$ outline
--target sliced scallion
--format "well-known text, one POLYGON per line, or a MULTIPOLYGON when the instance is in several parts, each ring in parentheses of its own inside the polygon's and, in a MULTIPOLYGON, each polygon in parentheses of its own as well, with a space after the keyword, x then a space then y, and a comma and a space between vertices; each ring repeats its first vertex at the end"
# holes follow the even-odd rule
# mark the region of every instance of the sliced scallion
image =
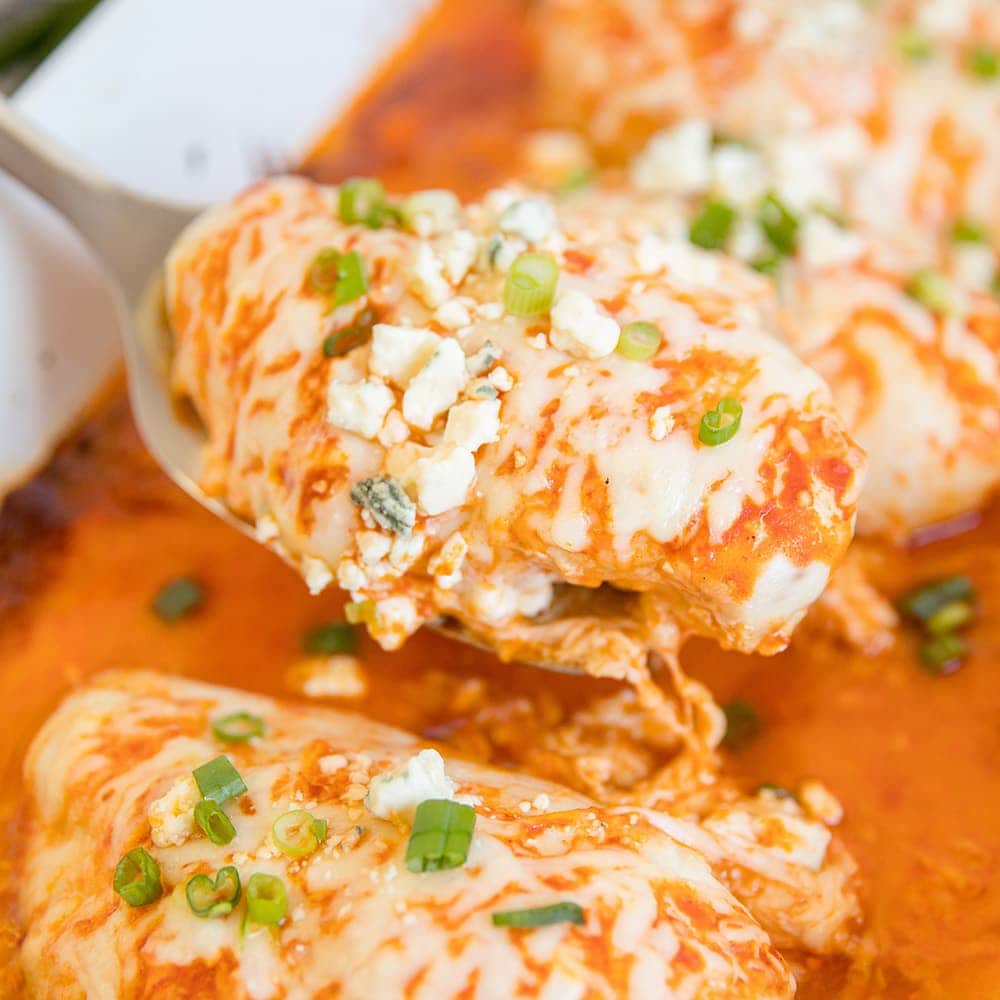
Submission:
POLYGON ((742 700, 733 700, 721 706, 726 720, 726 730, 722 742, 723 746, 731 750, 739 750, 758 736, 762 729, 762 723, 756 711, 748 701, 742 700))
POLYGON ((594 175, 593 169, 588 166, 581 165, 570 169, 558 183, 555 190, 556 195, 565 195, 587 186, 592 182, 594 175))
POLYGON ((581 906, 574 902, 566 901, 535 908, 494 912, 492 916, 493 926, 515 928, 534 928, 567 922, 576 925, 583 925, 586 917, 581 906))
POLYGON ((362 224, 374 229, 380 228, 396 215, 387 202, 383 185, 377 180, 369 178, 353 178, 344 182, 340 187, 338 197, 338 213, 341 221, 348 224, 362 224))
POLYGON ((655 324, 643 321, 637 321, 628 324, 622 328, 616 349, 618 353, 631 360, 644 361, 648 360, 655 355, 660 345, 662 338, 661 332, 655 324))
POLYGON ((727 442, 735 436, 740 426, 743 409, 741 404, 729 396, 719 401, 715 409, 704 414, 700 421, 698 436, 702 444, 713 447, 727 442))
POLYGON ((194 769, 193 776, 204 799, 209 799, 220 805, 228 800, 247 793, 247 785, 226 755, 221 755, 194 769))
POLYGON ((945 313, 952 307, 952 292, 951 285, 947 277, 940 272, 930 269, 925 269, 917 272, 911 277, 905 288, 907 294, 930 311, 937 313, 945 313))
POLYGON ((205 797, 195 805, 194 812, 195 822, 205 835, 213 844, 221 846, 228 844, 234 839, 236 832, 234 825, 230 819, 216 802, 205 797))
POLYGON ((336 290, 339 279, 341 253, 335 247, 327 247, 320 250, 312 260, 308 273, 308 283, 312 290, 322 295, 333 294, 336 290))
POLYGON ((923 62, 929 59, 933 53, 933 46, 929 37, 917 28, 912 27, 903 31, 898 38, 899 51, 905 59, 911 62, 923 62))
POLYGON ((769 193, 763 198, 758 210, 758 221, 766 237, 776 252, 783 256, 789 256, 795 253, 798 241, 799 220, 774 193, 769 193))
POLYGON ((954 601, 944 605, 928 617, 924 623, 925 630, 932 635, 940 635, 958 630, 969 624, 974 616, 974 609, 968 601, 954 601))
POLYGON ((692 222, 689 229, 690 242, 705 249, 712 250, 722 249, 727 241, 737 216, 735 209, 727 203, 719 200, 711 200, 706 202, 692 222))
POLYGON ((366 269, 363 258, 355 251, 341 255, 339 267, 339 277, 334 296, 334 302, 337 306, 349 303, 364 295, 368 288, 366 269))
POLYGON ((962 575, 955 575, 926 583, 904 594, 896 600, 896 606, 901 613, 924 624, 936 613, 947 605, 957 601, 970 602, 975 598, 974 585, 969 577, 962 575))
POLYGON ((159 899, 163 892, 159 865, 143 847, 137 847, 126 853, 120 860, 114 872, 113 887, 129 906, 136 907, 146 905, 159 899))
POLYGON ((202 918, 212 918, 225 916, 231 913, 240 900, 242 892, 239 874, 234 866, 226 866, 219 870, 214 879, 204 874, 194 875, 186 884, 185 893, 190 908, 195 915, 202 918))
POLYGON ((276 925, 281 923, 287 913, 287 893, 283 881, 276 876, 262 873, 254 873, 250 878, 246 886, 247 916, 253 922, 265 925, 276 925))
POLYGON ((373 326, 377 320, 377 315, 374 310, 369 307, 362 310, 352 323, 327 335, 324 339, 322 345, 322 350, 325 357, 339 357, 345 355, 355 348, 367 343, 371 339, 373 326))
POLYGON ((966 642, 957 634, 950 632, 928 638, 921 644, 920 651, 921 660, 925 668, 932 673, 946 675, 954 672, 960 667, 967 652, 966 642))
POLYGON ((545 313, 549 310, 553 301, 559 276, 559 265, 550 254, 530 252, 521 254, 515 259, 507 276, 503 296, 505 309, 514 316, 529 317, 545 313))
POLYGON ((995 80, 1000 74, 1000 55, 995 48, 984 45, 975 45, 968 51, 966 60, 969 70, 975 75, 984 80, 995 80))
POLYGON ((272 828, 272 836, 275 844, 285 855, 295 858, 303 857, 313 853, 325 839, 327 830, 327 821, 315 818, 307 810, 297 809, 285 813, 273 821, 272 828))
POLYGON ((307 630, 303 636, 302 644, 304 652, 315 655, 332 655, 342 653, 354 653, 357 648, 357 630, 353 625, 347 622, 338 621, 325 623, 313 627, 307 630))
POLYGON ((247 712, 234 712, 218 718, 212 721, 212 732, 215 739, 223 743, 232 744, 247 743, 253 739, 263 736, 265 729, 264 721, 260 716, 247 712))
POLYGON ((406 851, 405 862, 407 869, 412 872, 430 872, 456 868, 464 864, 467 858, 475 825, 476 814, 471 806, 444 799, 432 799, 421 802, 417 808, 406 851))
POLYGON ((204 588, 195 580, 189 577, 178 577, 165 584, 156 595, 152 603, 152 611, 165 622, 174 622, 193 612, 202 604, 205 595, 204 588))
POLYGON ((968 219, 960 219, 955 222, 952 228, 952 238, 955 242, 968 243, 984 243, 989 240, 985 228, 980 224, 968 219))

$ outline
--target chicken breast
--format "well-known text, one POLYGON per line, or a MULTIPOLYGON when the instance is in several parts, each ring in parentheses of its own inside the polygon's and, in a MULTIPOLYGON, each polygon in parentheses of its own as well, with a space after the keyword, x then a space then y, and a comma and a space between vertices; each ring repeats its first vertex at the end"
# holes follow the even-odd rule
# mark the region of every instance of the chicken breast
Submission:
POLYGON ((445 193, 422 194, 405 227, 370 228, 338 221, 338 190, 287 179, 267 182, 202 217, 181 239, 168 261, 167 307, 176 342, 174 387, 193 402, 208 431, 206 485, 301 568, 316 591, 335 579, 352 594, 355 612, 384 646, 394 648, 423 622, 449 615, 505 654, 564 663, 618 676, 644 669, 648 648, 671 649, 690 631, 743 650, 777 651, 820 591, 851 540, 863 458, 843 429, 823 381, 779 342, 777 312, 766 282, 737 263, 703 252, 670 235, 671 219, 619 216, 618 203, 561 208, 551 199, 512 186, 463 209, 445 193), (516 317, 503 303, 511 269, 523 253, 541 254, 560 269, 554 302, 531 317, 516 317), (324 247, 359 256, 367 273, 367 293, 343 305, 310 287, 309 270, 324 247), (637 321, 655 324, 659 343, 644 361, 615 351, 624 325, 637 321), (731 440, 704 443, 702 421, 729 421, 717 407, 728 398, 741 415, 731 440), (637 596, 577 601, 605 584, 637 596), (342 336, 350 349, 323 350, 342 336))
POLYGON ((551 0, 539 12, 548 90, 557 119, 582 127, 599 147, 638 151, 628 170, 632 184, 643 193, 686 200, 693 220, 710 203, 735 214, 720 247, 762 269, 777 270, 794 348, 827 379, 849 425, 869 454, 871 470, 859 511, 859 531, 901 540, 924 527, 981 507, 1000 484, 1000 316, 996 303, 1000 131, 987 125, 1000 119, 1000 90, 992 81, 1000 35, 1000 11, 990 2, 893 2, 867 5, 833 0, 815 2, 677 4, 638 0, 591 4, 551 0), (588 71, 566 73, 570 60, 588 71))
POLYGON ((647 998, 789 997, 793 978, 765 934, 713 875, 704 860, 637 810, 605 808, 556 786, 441 757, 400 732, 332 711, 293 707, 236 691, 139 672, 108 674, 67 700, 38 734, 26 765, 32 817, 20 899, 27 929, 23 955, 29 989, 37 997, 207 997, 480 998, 598 996, 647 998), (474 828, 464 861, 447 870, 413 871, 411 836, 419 803, 431 798, 473 808, 474 828), (495 925, 491 915, 555 904, 577 913, 575 918, 530 930, 495 925), (206 789, 230 818, 233 839, 202 834, 191 813, 206 789), (200 766, 224 754, 245 788, 192 787, 205 779, 200 766), (304 837, 287 843, 275 820, 290 810, 305 810, 312 824, 304 837), (144 879, 131 870, 117 883, 116 864, 143 849, 144 879), (132 905, 114 891, 113 884, 130 884, 132 905), (213 892, 200 875, 230 890, 213 892), (219 742, 220 732, 243 742, 219 742))

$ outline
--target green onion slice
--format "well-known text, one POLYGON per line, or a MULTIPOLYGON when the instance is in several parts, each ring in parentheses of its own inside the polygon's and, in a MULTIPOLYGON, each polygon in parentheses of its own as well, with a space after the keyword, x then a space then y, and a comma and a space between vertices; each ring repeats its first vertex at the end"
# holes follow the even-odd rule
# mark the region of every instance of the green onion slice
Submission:
POLYGON ((260 716, 247 712, 235 712, 215 719, 212 723, 212 731, 214 738, 221 742, 229 744, 241 744, 263 736, 265 731, 265 722, 260 716))
POLYGON ((456 868, 464 864, 468 856, 475 824, 476 814, 471 806, 444 799, 430 799, 420 803, 417 808, 405 856, 406 868, 412 872, 429 872, 456 868))
POLYGON ((377 313, 369 307, 362 310, 351 324, 327 335, 323 340, 322 351, 325 357, 340 357, 369 341, 372 335, 372 329, 377 320, 377 313))
POLYGON ((364 295, 368 288, 367 277, 364 260, 356 250, 340 256, 339 277, 335 290, 334 303, 337 306, 351 302, 364 295))
POLYGON ((293 858, 303 857, 313 853, 325 839, 327 831, 327 821, 315 818, 307 810, 297 809, 285 813, 277 818, 272 825, 272 836, 277 847, 286 855, 293 858))
POLYGON ((527 317, 547 313, 553 301, 559 276, 559 265, 550 254, 529 252, 520 254, 514 261, 506 279, 503 296, 504 308, 514 316, 527 317))
POLYGON ((579 926, 585 923, 585 915, 581 906, 574 902, 566 901, 535 908, 495 912, 491 915, 494 926, 516 928, 535 928, 560 923, 571 923, 579 926))
POLYGON ((952 238, 955 242, 968 243, 984 243, 989 241, 985 227, 974 221, 967 219, 960 219, 955 222, 952 228, 952 238))
POLYGON ((152 611, 165 622, 174 622, 196 610, 203 602, 205 594, 204 588, 195 580, 189 577, 178 577, 165 584, 156 595, 152 603, 152 611))
POLYGON ((247 792, 247 785, 226 755, 221 755, 194 769, 193 774, 203 798, 212 800, 220 805, 228 800, 239 796, 247 792))
POLYGON ((960 667, 967 652, 967 647, 965 641, 955 633, 944 633, 927 639, 920 647, 920 658, 925 668, 932 673, 942 675, 947 675, 955 672, 960 667))
POLYGON ((996 49, 983 45, 976 45, 970 49, 967 55, 967 65, 971 72, 983 80, 995 80, 1000 73, 1000 57, 996 49))
POLYGON ((194 818, 197 825, 212 843, 219 846, 228 844, 234 839, 236 832, 234 825, 230 819, 216 802, 206 798, 198 802, 194 809, 194 818))
POLYGON ((246 886, 247 914, 249 919, 259 924, 274 925, 281 923, 287 913, 287 893, 283 881, 275 876, 262 873, 255 873, 250 878, 246 886))
POLYGON ((353 178, 346 181, 340 186, 338 198, 338 210, 341 221, 348 224, 362 224, 374 229, 380 228, 390 216, 383 186, 378 180, 367 178, 353 178))
POLYGON ((727 442, 735 436, 740 426, 743 409, 738 401, 730 397, 726 397, 719 401, 715 409, 704 414, 700 422, 698 436, 701 443, 713 447, 727 442))
POLYGON ((313 291, 323 295, 333 294, 336 290, 340 275, 340 253, 335 247, 327 247, 320 250, 316 255, 310 265, 308 273, 308 282, 313 291))
POLYGON ((932 635, 940 635, 955 631, 969 624, 974 616, 974 609, 968 601, 953 601, 943 606, 928 617, 924 623, 926 631, 932 635))
POLYGON ((779 255, 786 256, 793 255, 797 247, 799 227, 799 220, 774 193, 769 193, 764 198, 758 210, 758 220, 770 244, 779 255))
POLYGON ((225 916, 231 913, 240 900, 242 892, 239 874, 234 866, 226 866, 219 870, 214 879, 204 874, 194 875, 186 884, 185 892, 188 903, 193 913, 202 918, 212 918, 225 916))
POLYGON ((914 274, 907 284, 905 290, 908 295, 932 312, 943 313, 948 311, 952 304, 952 294, 951 285, 947 277, 940 272, 929 269, 924 269, 914 274))
POLYGON ((588 166, 581 165, 570 169, 556 186, 555 191, 556 195, 565 195, 585 187, 593 181, 594 175, 593 169, 588 166))
POLYGON ((159 865, 144 848, 140 847, 131 850, 122 857, 115 869, 113 881, 113 888, 130 906, 135 907, 146 905, 159 899, 163 892, 159 865))
POLYGON ((735 209, 729 204, 719 200, 711 200, 706 202, 699 213, 691 223, 689 230, 690 242, 705 249, 712 250, 722 249, 727 241, 737 216, 735 209))
POLYGON ((936 613, 947 605, 957 601, 972 602, 975 597, 975 590, 971 579, 963 574, 928 582, 902 595, 896 602, 897 609, 906 616, 925 623, 936 613))
POLYGON ((915 28, 907 28, 899 37, 898 41, 900 53, 908 60, 912 62, 923 62, 930 58, 933 53, 933 48, 930 38, 921 31, 915 28))
POLYGON ((618 353, 631 360, 644 361, 648 360, 654 356, 659 348, 662 338, 661 330, 653 323, 642 321, 637 321, 628 324, 622 329, 616 349, 618 353))
POLYGON ((303 650, 307 653, 317 655, 332 655, 340 653, 354 653, 357 648, 357 631, 355 626, 348 622, 329 622, 312 627, 305 632, 302 642, 303 650))
POLYGON ((726 719, 726 730, 722 742, 727 749, 734 750, 739 750, 758 736, 762 730, 762 723, 753 706, 745 700, 734 700, 721 706, 726 719))

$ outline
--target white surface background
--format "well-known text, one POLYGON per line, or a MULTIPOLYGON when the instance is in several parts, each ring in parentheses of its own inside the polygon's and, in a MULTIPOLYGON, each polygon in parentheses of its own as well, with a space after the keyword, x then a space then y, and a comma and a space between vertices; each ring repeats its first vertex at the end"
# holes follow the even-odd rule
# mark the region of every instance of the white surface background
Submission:
MULTIPOLYGON (((67 41, 18 91, 13 103, 29 120, 108 176, 139 190, 187 201, 212 201, 237 191, 266 169, 296 159, 361 88, 374 69, 404 40, 430 0, 133 0, 105 0, 67 41)), ((65 221, 0 174, 0 496, 34 471, 118 362, 118 347, 112 307, 95 262, 65 221)))

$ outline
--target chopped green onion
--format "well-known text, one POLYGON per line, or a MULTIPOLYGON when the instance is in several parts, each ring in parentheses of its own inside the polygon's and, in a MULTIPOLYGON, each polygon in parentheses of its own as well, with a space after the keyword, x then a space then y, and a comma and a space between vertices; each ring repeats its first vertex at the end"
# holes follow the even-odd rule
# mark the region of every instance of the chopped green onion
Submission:
POLYGON ((503 296, 505 309, 514 316, 527 317, 543 314, 549 310, 553 301, 559 276, 559 266, 551 255, 543 253, 522 253, 515 259, 507 276, 503 296))
POLYGON ((735 436, 740 426, 743 410, 741 404, 730 396, 718 401, 716 408, 703 415, 700 422, 698 436, 701 443, 713 447, 727 442, 735 436))
POLYGON ((739 750, 758 736, 762 729, 762 723, 752 705, 744 700, 734 700, 721 706, 726 719, 726 730, 722 742, 723 746, 731 750, 739 750))
POLYGON ((451 191, 439 189, 429 189, 412 194, 404 200, 401 206, 401 220, 407 229, 422 236, 434 235, 452 226, 461 213, 461 205, 458 199, 451 191))
POLYGON ((165 622, 174 622, 193 612, 202 604, 205 594, 204 588, 194 579, 187 577, 179 577, 170 581, 161 588, 152 602, 152 611, 165 622))
POLYGON ((194 812, 195 822, 205 835, 213 844, 221 846, 228 844, 234 839, 236 832, 234 825, 230 819, 216 802, 205 797, 195 805, 194 812))
POLYGON ((967 65, 972 73, 984 80, 995 80, 1000 73, 1000 57, 996 49, 983 45, 976 45, 967 53, 967 65))
POLYGON ((159 899, 163 892, 159 865, 144 848, 140 847, 131 850, 122 857, 115 869, 113 881, 113 888, 130 906, 135 907, 146 905, 159 899))
POLYGON ((364 295, 368 288, 366 271, 363 259, 355 250, 340 257, 339 278, 336 288, 334 302, 338 306, 351 302, 364 295))
POLYGON ((761 274, 772 275, 776 274, 780 266, 782 260, 781 255, 773 250, 756 258, 750 264, 751 268, 761 274))
POLYGON ((955 633, 945 633, 940 635, 936 635, 923 642, 920 648, 921 661, 927 670, 936 674, 946 675, 955 672, 961 665, 967 651, 967 646, 963 639, 955 633))
POLYGON ((950 282, 944 274, 930 269, 924 269, 914 274, 907 284, 905 290, 908 295, 931 311, 939 313, 947 312, 952 306, 952 295, 950 282))
POLYGON ((799 227, 799 220, 774 193, 769 193, 763 199, 758 210, 758 221, 772 247, 780 256, 788 256, 794 254, 797 247, 799 227))
POLYGON ((313 853, 325 839, 327 830, 327 821, 318 819, 305 810, 297 809, 285 813, 277 818, 272 825, 272 836, 277 847, 287 856, 295 858, 303 857, 313 853))
POLYGON ((581 165, 573 168, 560 180, 555 189, 556 195, 565 195, 587 186, 592 182, 594 174, 590 167, 581 165))
POLYGON ((388 219, 398 217, 398 211, 388 204, 383 186, 378 180, 367 178, 354 178, 344 182, 340 187, 338 199, 338 210, 341 221, 348 224, 362 224, 374 229, 381 228, 388 219))
POLYGON ((302 645, 305 652, 316 655, 331 655, 341 653, 354 653, 357 648, 357 632, 355 627, 347 622, 330 622, 311 627, 303 636, 302 645))
POLYGON ((906 616, 921 622, 925 623, 937 612, 947 605, 957 601, 971 602, 975 598, 975 590, 970 577, 958 575, 941 579, 924 584, 906 593, 896 600, 896 605, 899 611, 906 616))
POLYGON ((926 631, 932 635, 939 635, 955 631, 970 623, 974 615, 974 610, 971 604, 966 601, 956 601, 946 604, 929 616, 924 623, 926 631))
POLYGON ((323 340, 322 349, 324 356, 329 358, 343 356, 355 348, 368 342, 372 335, 372 329, 377 319, 377 313, 369 307, 362 310, 351 324, 327 335, 323 340))
POLYGON ((287 913, 287 893, 283 881, 275 876, 262 873, 255 873, 250 878, 246 886, 247 914, 249 919, 259 924, 276 925, 281 923, 287 913))
POLYGON ((431 872, 459 867, 465 863, 471 843, 476 817, 475 810, 470 806, 445 799, 432 799, 421 802, 417 808, 406 852, 405 862, 407 869, 413 872, 431 872))
POLYGON ((310 265, 308 273, 308 281, 311 289, 322 295, 333 294, 336 290, 340 275, 340 267, 341 253, 335 247, 327 247, 320 250, 316 255, 310 265))
POLYGON ((618 353, 631 360, 644 361, 648 360, 654 356, 659 348, 662 338, 661 332, 655 324, 642 321, 637 321, 628 324, 622 329, 616 349, 618 353))
POLYGON ((247 785, 226 755, 221 755, 194 769, 193 774, 203 798, 211 800, 220 805, 228 800, 239 796, 247 792, 247 785))
POLYGON ((492 914, 493 926, 516 928, 535 928, 560 923, 571 923, 579 926, 585 923, 585 915, 581 906, 574 902, 561 902, 545 906, 528 909, 501 911, 492 914))
POLYGON ((921 31, 915 28, 908 28, 900 34, 898 41, 899 50, 903 57, 912 62, 923 62, 930 58, 933 53, 933 48, 930 38, 921 31))
POLYGON ((232 866, 225 866, 217 872, 214 880, 205 874, 197 874, 187 881, 185 892, 189 906, 194 914, 202 918, 212 918, 225 916, 231 913, 240 900, 242 892, 240 879, 237 869, 232 866))
POLYGON ((756 787, 756 794, 767 793, 778 799, 796 799, 795 795, 791 790, 784 786, 771 782, 763 782, 756 787))
POLYGON ((977 223, 967 219, 955 221, 952 230, 952 238, 955 242, 970 243, 984 243, 988 241, 987 233, 984 227, 977 223))
POLYGON ((375 614, 375 608, 374 601, 369 599, 358 602, 351 601, 344 605, 344 611, 345 617, 350 624, 369 624, 373 622, 375 614))
POLYGON ((690 242, 705 249, 712 250, 722 249, 727 241, 737 216, 735 209, 727 203, 717 200, 707 201, 691 223, 689 230, 690 242))
POLYGON ((260 716, 247 712, 234 712, 212 721, 212 731, 214 738, 223 743, 234 744, 246 743, 253 739, 263 736, 265 729, 264 721, 260 716))

